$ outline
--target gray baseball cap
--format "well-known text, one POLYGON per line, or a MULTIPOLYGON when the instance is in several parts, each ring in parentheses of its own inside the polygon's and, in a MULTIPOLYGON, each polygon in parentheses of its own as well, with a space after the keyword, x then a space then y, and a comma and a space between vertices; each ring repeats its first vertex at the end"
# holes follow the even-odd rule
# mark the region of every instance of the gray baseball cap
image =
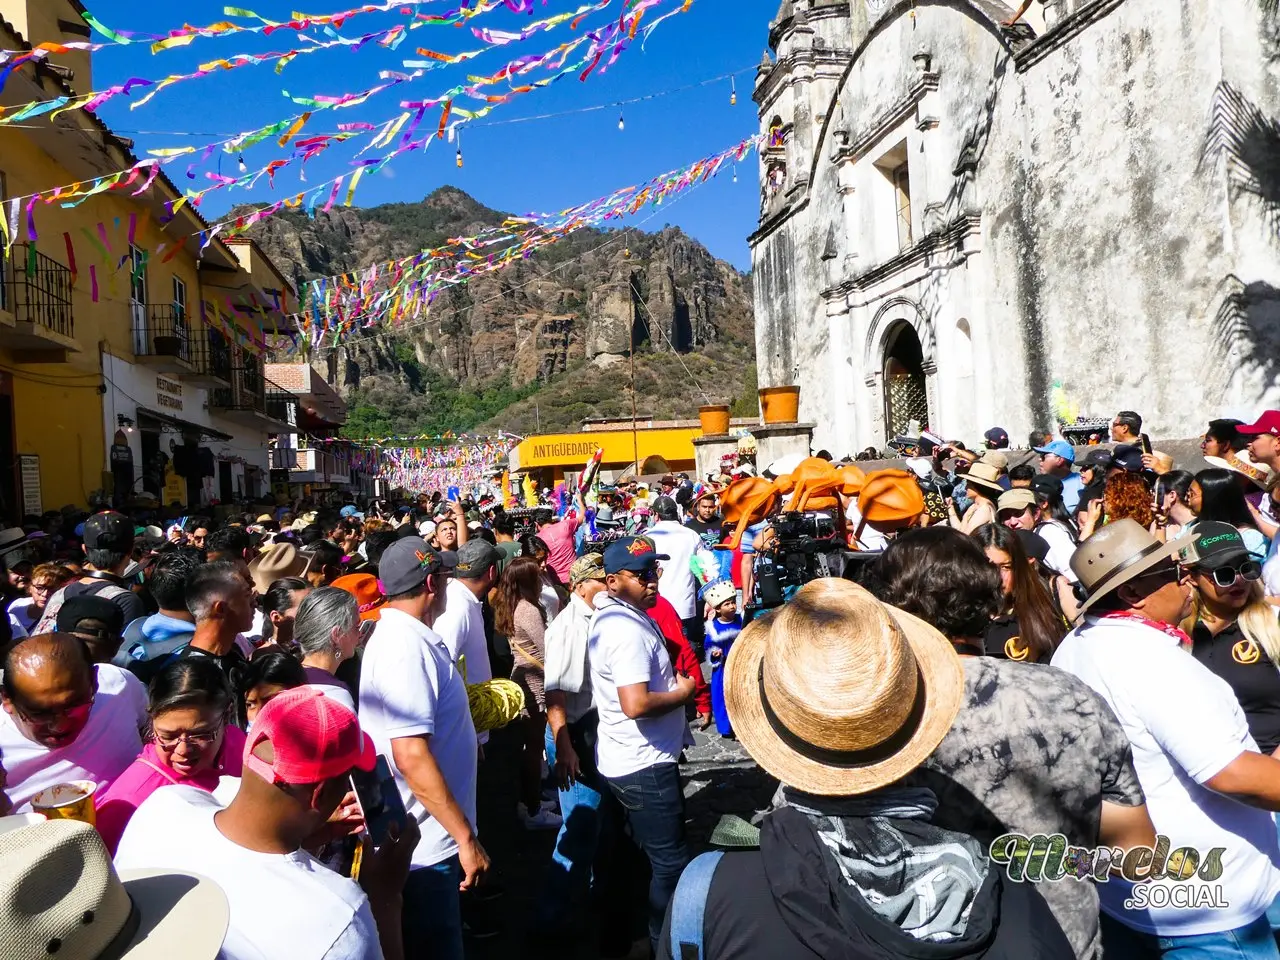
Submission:
POLYGON ((490 568, 500 563, 501 555, 497 548, 481 538, 470 539, 456 551, 455 576, 462 579, 472 579, 479 578, 490 568))
POLYGON ((380 585, 385 596, 391 597, 413 591, 424 584, 429 576, 441 570, 451 573, 457 562, 457 555, 451 551, 438 552, 420 537, 406 537, 389 546, 380 559, 378 567, 380 585))

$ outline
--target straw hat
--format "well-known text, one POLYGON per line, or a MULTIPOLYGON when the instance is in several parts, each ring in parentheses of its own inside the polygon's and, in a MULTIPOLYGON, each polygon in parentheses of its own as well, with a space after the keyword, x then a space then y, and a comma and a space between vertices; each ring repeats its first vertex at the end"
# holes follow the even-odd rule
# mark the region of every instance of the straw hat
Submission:
POLYGON ((1268 465, 1259 463, 1254 460, 1246 450, 1227 454, 1227 458, 1212 457, 1206 456, 1205 461, 1213 467, 1229 470, 1245 477, 1265 492, 1275 477, 1275 472, 1268 465))
POLYGON ((916 521, 925 509, 923 492, 913 473, 897 470, 881 470, 867 474, 865 483, 858 497, 858 509, 865 521, 879 532, 889 532, 909 526, 916 521))
POLYGON ((998 496, 1005 492, 999 481, 1000 470, 996 465, 981 460, 971 464, 968 470, 964 475, 967 484, 977 486, 985 491, 994 493, 998 496))
POLYGON ((269 590, 272 583, 279 579, 304 576, 310 567, 311 559, 291 543, 277 543, 261 553, 247 566, 258 594, 264 594, 269 590))
POLYGON ((766 618, 755 620, 740 634, 729 655, 723 687, 733 730, 754 760, 785 784, 819 796, 850 796, 866 793, 894 782, 921 764, 944 738, 959 711, 964 696, 964 675, 958 655, 943 634, 918 618, 876 600, 867 590, 847 580, 828 578, 808 582, 788 604, 766 618))
POLYGON ((0 818, 0 940, 7 960, 101 960, 167 960, 174 957, 208 960, 218 957, 229 923, 228 901, 218 884, 197 875, 173 871, 115 870, 107 849, 92 826, 71 820, 45 820, 26 816, 0 818))
POLYGON ((1081 615, 1098 600, 1124 584, 1137 578, 1192 544, 1200 535, 1194 532, 1166 544, 1159 541, 1133 519, 1125 518, 1108 524, 1081 544, 1070 559, 1071 566, 1087 596, 1080 608, 1081 615))

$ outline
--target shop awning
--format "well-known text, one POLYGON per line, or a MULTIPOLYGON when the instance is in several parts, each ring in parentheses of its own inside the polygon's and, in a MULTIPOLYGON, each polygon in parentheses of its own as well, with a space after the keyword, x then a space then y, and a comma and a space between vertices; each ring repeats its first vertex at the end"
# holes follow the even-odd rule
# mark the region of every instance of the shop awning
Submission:
POLYGON ((229 442, 233 440, 232 436, 215 430, 210 427, 190 422, 174 416, 139 406, 136 410, 140 429, 143 419, 152 420, 171 427, 185 434, 195 434, 201 439, 220 442, 229 442))

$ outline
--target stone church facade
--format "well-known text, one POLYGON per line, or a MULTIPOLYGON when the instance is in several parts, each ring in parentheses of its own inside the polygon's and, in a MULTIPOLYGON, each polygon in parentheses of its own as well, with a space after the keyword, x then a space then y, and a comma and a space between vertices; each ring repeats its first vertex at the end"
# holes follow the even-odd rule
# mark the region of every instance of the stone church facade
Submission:
POLYGON ((801 417, 817 424, 813 443, 838 455, 885 444, 912 419, 970 443, 992 424, 1007 427, 1017 444, 1032 428, 1057 429, 1060 421, 1135 408, 1146 417, 1152 436, 1195 436, 1208 418, 1280 406, 1280 24, 1267 21, 1259 0, 1037 0, 1021 25, 1002 29, 1014 8, 996 0, 783 0, 754 89, 761 129, 759 227, 751 237, 759 383, 801 385, 801 417))

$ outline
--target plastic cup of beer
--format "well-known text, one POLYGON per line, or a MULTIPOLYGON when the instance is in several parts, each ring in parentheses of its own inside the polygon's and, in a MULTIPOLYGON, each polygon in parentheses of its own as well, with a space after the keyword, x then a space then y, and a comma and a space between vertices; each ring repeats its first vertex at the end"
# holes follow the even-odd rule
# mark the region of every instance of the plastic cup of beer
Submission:
POLYGON ((87 780, 77 780, 55 785, 39 792, 31 800, 32 810, 50 820, 57 819, 69 819, 96 826, 95 808, 93 798, 97 788, 96 782, 87 780))

